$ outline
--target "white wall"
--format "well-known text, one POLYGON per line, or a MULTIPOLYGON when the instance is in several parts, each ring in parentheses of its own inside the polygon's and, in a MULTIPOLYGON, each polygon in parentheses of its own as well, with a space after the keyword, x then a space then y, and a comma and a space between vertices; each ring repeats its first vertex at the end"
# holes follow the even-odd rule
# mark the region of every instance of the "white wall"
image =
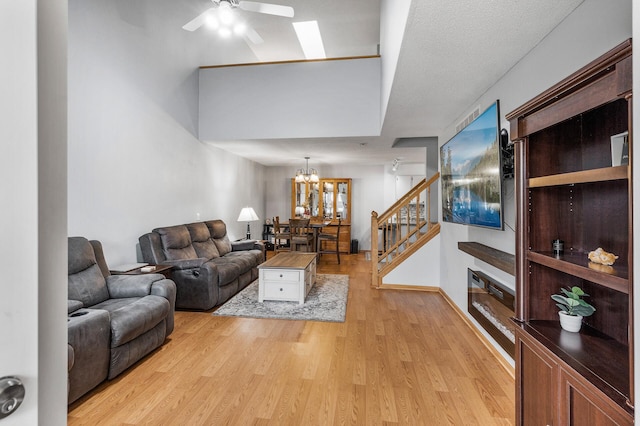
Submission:
POLYGON ((438 235, 428 243, 422 247, 412 256, 407 259, 400 265, 383 277, 383 284, 394 285, 440 287, 440 259, 439 250, 441 237, 438 235))
MULTIPOLYGON (((460 118, 446 128, 440 137, 440 146, 455 134, 455 126, 478 104, 482 109, 499 98, 503 127, 509 129, 509 123, 503 118, 506 114, 631 36, 631 0, 604 2, 596 0, 586 0, 537 46, 478 100, 469 100, 468 110, 460 111, 460 118)), ((441 286, 463 311, 467 312, 467 268, 480 269, 512 288, 516 282, 514 278, 458 250, 456 245, 460 241, 477 241, 509 253, 515 253, 515 236, 514 229, 515 203, 512 180, 508 180, 505 192, 505 231, 500 231, 443 223, 441 235, 441 286)))
POLYGON ((411 0, 381 0, 380 42, 380 53, 382 58, 381 71, 381 111, 382 123, 385 116, 392 87, 403 38, 410 9, 412 3, 411 0))
MULTIPOLYGON (((185 42, 185 32, 180 27, 168 28, 155 20, 154 7, 172 6, 171 0, 141 1, 137 4, 144 19, 134 23, 121 20, 117 2, 105 0, 71 0, 69 7, 69 90, 68 218, 69 235, 80 235, 103 242, 108 265, 136 262, 138 237, 156 227, 219 218, 227 223, 230 239, 244 238, 247 224, 235 222, 241 209, 245 205, 253 206, 260 219, 264 220, 265 168, 255 163, 201 143, 197 138, 198 118, 198 67, 193 52, 202 47, 192 41, 185 42)), ((258 223, 252 223, 252 230, 258 229, 258 223)))
POLYGON ((199 133, 200 139, 208 141, 285 138, 371 136, 379 135, 381 126, 380 113, 380 57, 369 58, 311 61, 204 68, 199 71, 200 91, 199 114, 200 118, 199 133))

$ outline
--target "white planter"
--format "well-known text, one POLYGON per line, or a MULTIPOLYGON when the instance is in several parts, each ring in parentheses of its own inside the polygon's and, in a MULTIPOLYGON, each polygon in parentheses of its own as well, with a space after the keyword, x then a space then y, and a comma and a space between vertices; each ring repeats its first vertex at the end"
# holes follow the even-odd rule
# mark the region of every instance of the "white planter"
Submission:
POLYGON ((561 326, 564 330, 571 332, 579 332, 581 328, 583 316, 575 316, 569 315, 564 311, 559 311, 559 315, 561 326))

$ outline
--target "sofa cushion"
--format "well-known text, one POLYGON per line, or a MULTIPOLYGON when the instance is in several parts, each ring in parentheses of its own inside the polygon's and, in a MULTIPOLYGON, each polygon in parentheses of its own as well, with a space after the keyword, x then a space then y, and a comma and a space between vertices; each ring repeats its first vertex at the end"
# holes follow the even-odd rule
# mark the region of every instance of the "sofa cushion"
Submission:
POLYGON ((163 297, 151 295, 140 298, 110 299, 98 305, 91 307, 94 309, 102 309, 109 312, 111 321, 111 347, 114 348, 133 340, 139 336, 152 329, 167 317, 171 309, 169 301, 163 297))
POLYGON ((226 225, 223 220, 216 220, 206 221, 205 223, 209 229, 210 233, 212 239, 217 239, 225 237, 227 234, 226 225))
POLYGON ((211 237, 209 229, 206 224, 202 222, 188 224, 186 225, 190 233, 192 244, 198 257, 209 259, 220 257, 220 255, 216 246, 211 237))
POLYGON ((167 260, 175 260, 192 259, 198 257, 193 247, 189 231, 185 225, 179 225, 175 226, 158 228, 153 231, 158 233, 161 239, 164 253, 167 260))
POLYGON ((249 250, 242 252, 240 252, 247 256, 251 256, 256 266, 260 265, 261 263, 265 261, 264 254, 262 250, 258 249, 251 249, 253 250, 249 250))
POLYGON ((68 314, 70 314, 82 308, 83 307, 83 303, 77 300, 68 300, 68 314))
POLYGON ((218 272, 218 280, 217 285, 220 287, 227 285, 235 281, 242 272, 243 272, 241 266, 226 256, 213 259, 209 261, 215 266, 218 272))
POLYGON ((210 221, 206 221, 205 223, 209 229, 210 235, 216 246, 221 257, 232 251, 231 243, 227 235, 226 224, 221 220, 214 220, 210 221))
POLYGON ((233 252, 229 253, 225 256, 228 261, 232 262, 237 265, 240 269, 240 273, 244 273, 248 271, 257 266, 260 262, 256 262, 256 257, 249 251, 242 252, 233 252))
POLYGON ((97 263, 92 246, 86 238, 80 237, 70 237, 68 240, 68 299, 79 301, 85 306, 90 306, 108 299, 109 295, 106 285, 105 279, 97 263))
POLYGON ((213 240, 221 256, 225 256, 226 255, 232 251, 232 247, 229 239, 226 235, 222 238, 218 238, 213 240))
POLYGON ((93 248, 87 239, 83 237, 68 237, 68 275, 79 273, 89 268, 97 262, 93 248))

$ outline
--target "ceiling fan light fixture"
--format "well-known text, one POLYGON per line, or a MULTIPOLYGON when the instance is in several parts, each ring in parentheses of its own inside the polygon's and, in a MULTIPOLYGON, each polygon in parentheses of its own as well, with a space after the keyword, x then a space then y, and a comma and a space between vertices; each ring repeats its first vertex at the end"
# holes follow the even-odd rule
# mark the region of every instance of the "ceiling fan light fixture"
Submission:
POLYGON ((234 34, 240 36, 245 34, 247 30, 247 27, 245 23, 239 22, 234 25, 233 30, 234 34))
POLYGON ((219 22, 216 17, 210 14, 206 17, 205 21, 205 25, 209 28, 214 30, 218 29, 220 25, 219 22))
POLYGON ((230 28, 226 27, 220 27, 218 30, 218 34, 223 38, 228 38, 232 35, 232 31, 230 28))
POLYGON ((218 16, 222 24, 227 25, 231 25, 234 21, 234 14, 230 5, 226 2, 221 2, 220 4, 218 16))

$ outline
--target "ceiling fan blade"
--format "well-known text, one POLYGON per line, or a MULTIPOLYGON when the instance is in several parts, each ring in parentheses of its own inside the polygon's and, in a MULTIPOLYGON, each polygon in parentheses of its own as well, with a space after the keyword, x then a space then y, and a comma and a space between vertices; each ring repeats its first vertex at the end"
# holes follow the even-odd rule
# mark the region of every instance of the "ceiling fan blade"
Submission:
POLYGON ((292 7, 265 3, 248 1, 239 1, 238 7, 246 11, 268 14, 279 16, 288 17, 290 18, 294 16, 294 10, 292 7))
POLYGON ((207 10, 192 20, 190 21, 182 27, 185 30, 190 31, 194 31, 201 27, 205 22, 208 15, 212 12, 214 8, 212 7, 207 10))
POLYGON ((264 42, 263 38, 252 28, 251 27, 247 27, 245 31, 245 34, 246 38, 254 44, 260 44, 264 42))

